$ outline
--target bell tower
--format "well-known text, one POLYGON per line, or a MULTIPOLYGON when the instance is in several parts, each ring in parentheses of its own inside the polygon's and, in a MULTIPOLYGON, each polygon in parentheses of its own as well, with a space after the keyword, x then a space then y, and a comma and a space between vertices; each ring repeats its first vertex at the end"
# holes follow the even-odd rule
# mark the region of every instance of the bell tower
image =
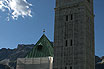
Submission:
POLYGON ((95 62, 94 64, 95 59, 95 55, 94 38, 94 21, 93 4, 93 0, 56 0, 55 16, 55 20, 54 37, 54 58, 53 69, 95 69, 95 62))

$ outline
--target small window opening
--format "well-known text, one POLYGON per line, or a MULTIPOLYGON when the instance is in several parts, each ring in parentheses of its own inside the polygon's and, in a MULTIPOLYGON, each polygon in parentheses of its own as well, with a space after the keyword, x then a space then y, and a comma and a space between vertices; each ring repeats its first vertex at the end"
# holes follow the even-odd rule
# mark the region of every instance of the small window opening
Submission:
POLYGON ((68 15, 66 15, 66 21, 68 21, 68 15))
POLYGON ((43 46, 42 45, 38 45, 37 49, 40 51, 42 50, 43 46))
POLYGON ((64 68, 67 69, 67 67, 64 68))
POLYGON ((66 39, 65 44, 65 46, 67 46, 67 42, 68 43, 66 39))
POLYGON ((86 0, 89 2, 90 4, 90 0, 86 0))
POLYGON ((73 14, 71 14, 71 20, 73 20, 73 14))
POLYGON ((72 39, 70 42, 70 46, 72 46, 72 39))
POLYGON ((70 66, 70 69, 72 69, 72 66, 70 66))

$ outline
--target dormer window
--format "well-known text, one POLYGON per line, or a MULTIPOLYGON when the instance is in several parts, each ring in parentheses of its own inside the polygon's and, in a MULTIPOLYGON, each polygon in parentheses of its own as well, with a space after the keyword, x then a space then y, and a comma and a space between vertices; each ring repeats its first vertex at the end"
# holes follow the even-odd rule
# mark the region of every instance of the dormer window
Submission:
POLYGON ((37 48, 40 52, 41 51, 43 47, 42 45, 38 45, 37 48))
POLYGON ((86 0, 89 2, 90 4, 90 0, 86 0))

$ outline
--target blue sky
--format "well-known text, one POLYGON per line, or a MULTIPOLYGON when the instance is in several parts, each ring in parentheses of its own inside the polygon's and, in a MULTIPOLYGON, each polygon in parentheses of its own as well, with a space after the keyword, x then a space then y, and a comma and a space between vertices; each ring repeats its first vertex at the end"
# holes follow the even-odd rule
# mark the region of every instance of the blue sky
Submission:
MULTIPOLYGON (((28 0, 28 2, 33 4, 32 8, 31 6, 30 8, 32 9, 32 13, 33 17, 24 17, 26 18, 19 17, 18 20, 9 19, 11 20, 9 21, 8 22, 5 18, 7 17, 7 12, 4 12, 0 11, 0 48, 16 48, 18 44, 35 44, 39 39, 42 35, 43 34, 42 30, 44 29, 46 30, 46 34, 48 38, 52 41, 53 41, 54 35, 54 14, 55 0, 28 0)), ((103 56, 104 54, 104 44, 103 46, 104 40, 104 30, 103 32, 104 26, 103 20, 104 16, 103 18, 104 13, 103 15, 104 10, 103 8, 104 4, 104 0, 94 0, 94 5, 95 21, 95 51, 96 55, 101 56, 103 56)))
POLYGON ((96 55, 103 56, 104 56, 104 43, 103 45, 104 41, 104 13, 103 15, 104 11, 104 6, 103 8, 104 4, 104 0, 99 0, 101 1, 97 0, 94 0, 94 6, 95 20, 95 51, 96 55))

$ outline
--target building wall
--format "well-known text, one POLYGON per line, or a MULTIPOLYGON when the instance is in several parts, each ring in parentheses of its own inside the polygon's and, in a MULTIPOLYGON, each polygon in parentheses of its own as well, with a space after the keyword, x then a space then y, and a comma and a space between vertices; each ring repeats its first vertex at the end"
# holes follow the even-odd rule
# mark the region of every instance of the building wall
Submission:
POLYGON ((10 69, 10 67, 6 65, 0 64, 0 69, 10 69))
POLYGON ((104 69, 104 64, 96 64, 96 65, 95 69, 104 69))
POLYGON ((54 69, 93 69, 95 68, 94 57, 94 23, 93 6, 93 0, 90 0, 90 2, 87 0, 56 0, 55 17, 55 23, 54 40, 54 63, 53 65, 54 69))
POLYGON ((53 59, 53 57, 45 57, 41 58, 18 58, 17 61, 17 65, 16 69, 52 69, 53 59))

